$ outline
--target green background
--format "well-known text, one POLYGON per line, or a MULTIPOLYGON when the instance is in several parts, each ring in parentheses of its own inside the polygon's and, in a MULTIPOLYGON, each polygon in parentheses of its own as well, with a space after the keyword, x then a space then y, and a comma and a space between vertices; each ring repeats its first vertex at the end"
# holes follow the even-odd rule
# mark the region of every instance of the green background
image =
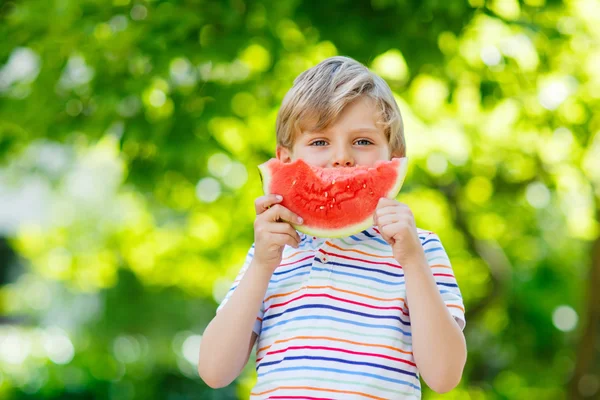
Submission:
POLYGON ((13 0, 0 2, 0 399, 246 399, 255 378, 251 364, 232 386, 212 391, 197 377, 195 362, 202 333, 236 274, 253 239, 254 199, 262 193, 256 166, 274 155, 274 121, 283 96, 299 73, 332 55, 348 55, 362 62, 389 81, 403 113, 410 169, 399 199, 411 206, 419 227, 437 232, 448 252, 466 304, 469 358, 461 385, 443 396, 424 388, 424 399, 591 399, 600 396, 600 7, 597 0, 478 0, 264 1, 13 0))

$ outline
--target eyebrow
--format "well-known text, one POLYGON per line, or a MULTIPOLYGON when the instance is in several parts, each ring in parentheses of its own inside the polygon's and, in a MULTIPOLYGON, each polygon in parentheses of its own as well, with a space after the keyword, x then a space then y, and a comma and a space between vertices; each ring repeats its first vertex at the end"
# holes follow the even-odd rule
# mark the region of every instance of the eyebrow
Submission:
MULTIPOLYGON (((377 133, 380 131, 379 130, 375 128, 362 127, 360 128, 356 128, 349 130, 349 133, 377 133)), ((304 133, 311 135, 317 135, 330 133, 331 132, 313 131, 307 131, 304 133)))
POLYGON ((366 128, 358 128, 352 129, 348 132, 352 133, 369 132, 374 133, 378 133, 379 131, 378 129, 374 128, 368 128, 364 127, 366 128))

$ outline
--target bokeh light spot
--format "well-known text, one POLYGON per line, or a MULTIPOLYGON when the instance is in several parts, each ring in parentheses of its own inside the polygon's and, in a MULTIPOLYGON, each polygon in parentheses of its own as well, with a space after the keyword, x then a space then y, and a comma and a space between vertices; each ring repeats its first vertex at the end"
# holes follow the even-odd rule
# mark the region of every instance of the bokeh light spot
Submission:
POLYGON ((231 160, 226 154, 222 153, 215 153, 209 157, 208 162, 208 166, 209 172, 213 175, 217 177, 222 177, 226 175, 231 167, 231 160))
POLYGON ((192 364, 195 365, 198 363, 199 357, 199 351, 202 338, 200 335, 191 335, 187 338, 186 338, 182 346, 182 353, 185 359, 192 364))
POLYGON ((216 179, 209 177, 200 180, 196 187, 196 195, 199 200, 204 202, 209 203, 213 202, 218 199, 221 194, 221 185, 216 179))
POLYGON ((409 73, 407 64, 401 52, 396 49, 392 49, 378 56, 373 60, 371 68, 378 74, 385 79, 404 82, 408 79, 409 73))
POLYGON ((543 183, 539 182, 533 182, 527 186, 526 193, 526 198, 529 204, 533 207, 540 209, 546 207, 550 203, 551 195, 548 189, 543 183))
POLYGON ((566 305, 561 305, 554 310, 552 318, 555 327, 560 330, 564 332, 569 332, 575 329, 577 325, 578 321, 578 315, 575 310, 571 307, 566 305))

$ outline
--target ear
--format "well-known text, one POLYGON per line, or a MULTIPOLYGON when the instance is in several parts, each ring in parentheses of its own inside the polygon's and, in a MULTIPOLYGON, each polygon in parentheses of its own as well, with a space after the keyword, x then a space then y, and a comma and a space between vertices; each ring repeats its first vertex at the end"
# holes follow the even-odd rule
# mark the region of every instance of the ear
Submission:
POLYGON ((292 161, 292 153, 291 149, 281 146, 278 145, 276 149, 276 158, 285 163, 288 163, 292 161))

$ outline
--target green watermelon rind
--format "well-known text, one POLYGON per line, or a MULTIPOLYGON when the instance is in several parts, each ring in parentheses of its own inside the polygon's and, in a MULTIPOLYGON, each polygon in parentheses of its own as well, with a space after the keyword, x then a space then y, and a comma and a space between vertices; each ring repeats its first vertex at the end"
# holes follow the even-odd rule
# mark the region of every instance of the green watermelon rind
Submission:
MULTIPOLYGON (((290 223, 292 227, 298 231, 314 237, 327 238, 344 238, 361 232, 373 226, 374 222, 372 214, 364 220, 356 224, 343 228, 337 228, 332 230, 313 228, 308 226, 290 223)), ((383 197, 392 199, 396 197, 402 187, 408 171, 408 158, 403 156, 398 173, 394 187, 383 197)), ((271 182, 271 174, 269 169, 265 163, 258 166, 263 186, 263 192, 268 195, 271 182)))

